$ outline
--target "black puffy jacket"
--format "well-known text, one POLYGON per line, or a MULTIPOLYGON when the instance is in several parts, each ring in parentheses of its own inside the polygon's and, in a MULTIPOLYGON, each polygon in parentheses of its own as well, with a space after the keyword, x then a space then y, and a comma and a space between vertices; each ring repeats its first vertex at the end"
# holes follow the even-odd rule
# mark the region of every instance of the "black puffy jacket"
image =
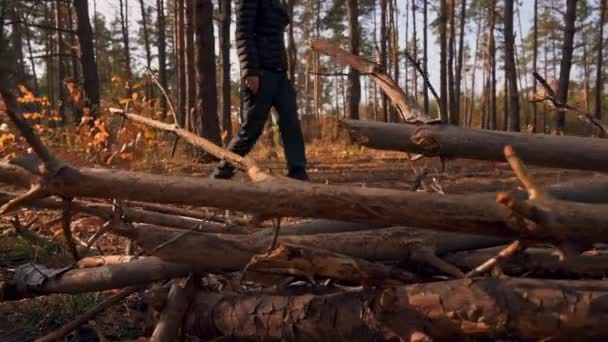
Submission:
POLYGON ((236 39, 242 77, 259 75, 260 70, 287 71, 287 59, 284 38, 284 31, 290 20, 286 9, 280 0, 239 0, 237 11, 236 32, 236 39))

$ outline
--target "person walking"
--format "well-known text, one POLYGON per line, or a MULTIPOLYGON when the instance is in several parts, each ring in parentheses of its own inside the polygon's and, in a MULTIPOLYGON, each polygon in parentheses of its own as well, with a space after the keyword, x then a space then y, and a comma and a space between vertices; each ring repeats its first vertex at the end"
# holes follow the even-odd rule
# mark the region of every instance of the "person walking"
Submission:
MULTIPOLYGON (((242 123, 237 134, 228 145, 229 150, 242 156, 249 153, 262 133, 270 111, 273 106, 278 114, 278 124, 287 162, 288 177, 300 180, 307 181, 305 146, 297 111, 296 94, 293 84, 287 77, 287 55, 284 40, 284 31, 290 20, 286 6, 281 0, 239 0, 237 10, 236 39, 243 85, 242 98, 244 114, 242 123)), ((212 179, 228 179, 234 176, 236 167, 223 159, 212 173, 212 179)))

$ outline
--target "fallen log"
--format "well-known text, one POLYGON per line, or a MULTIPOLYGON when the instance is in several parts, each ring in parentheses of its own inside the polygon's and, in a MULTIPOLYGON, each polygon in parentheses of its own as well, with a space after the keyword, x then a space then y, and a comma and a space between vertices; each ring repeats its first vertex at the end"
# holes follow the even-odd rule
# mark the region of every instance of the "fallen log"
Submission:
POLYGON ((352 282, 366 286, 395 285, 414 282, 418 279, 415 275, 395 267, 391 267, 344 255, 317 248, 300 246, 289 244, 281 244, 278 248, 268 253, 256 255, 246 267, 246 273, 243 278, 250 272, 299 275, 311 279, 317 276, 352 282))
MULTIPOLYGON (((122 235, 136 242, 147 254, 157 256, 169 262, 189 264, 203 272, 241 271, 249 262, 254 255, 265 253, 273 238, 269 235, 247 235, 209 234, 192 231, 186 234, 181 230, 142 224, 127 226, 118 223, 111 226, 112 232, 122 235)), ((437 253, 447 253, 451 251, 476 249, 505 243, 504 239, 489 238, 482 236, 442 233, 411 228, 397 227, 378 230, 335 234, 293 235, 281 235, 278 240, 278 244, 291 244, 321 249, 348 256, 372 261, 383 260, 397 260, 406 259, 423 247, 437 253)))
MULTIPOLYGON (((243 234, 249 231, 244 227, 232 225, 229 226, 211 221, 182 216, 170 215, 141 209, 126 207, 121 207, 123 219, 129 222, 138 222, 165 226, 186 229, 195 229, 199 231, 214 233, 222 233, 243 234)), ((74 200, 71 205, 72 212, 84 213, 90 215, 102 218, 108 220, 112 215, 113 210, 111 204, 82 201, 74 200)), ((58 210, 62 209, 63 205, 62 201, 48 198, 31 201, 26 205, 31 208, 58 210)), ((0 192, 0 204, 5 203, 17 197, 17 195, 3 192, 0 192)))
POLYGON ((186 276, 193 271, 192 266, 166 262, 156 257, 148 257, 142 259, 120 264, 80 269, 72 269, 68 268, 57 270, 49 270, 42 266, 29 264, 20 267, 16 272, 15 278, 9 282, 0 282, 0 301, 18 300, 42 295, 58 293, 77 293, 92 292, 147 284, 155 281, 186 276))
MULTIPOLYGON (((507 259, 499 263, 500 270, 507 275, 512 276, 555 277, 567 278, 571 277, 578 278, 589 278, 604 279, 608 273, 608 255, 586 255, 570 257, 562 260, 560 256, 554 249, 544 248, 528 248, 524 251, 520 251, 514 254, 507 259)), ((468 251, 463 251, 441 255, 442 258, 454 265, 466 271, 471 270, 498 254, 503 247, 493 247, 491 248, 468 251)))
POLYGON ((493 131, 460 127, 449 125, 427 125, 397 124, 352 120, 345 120, 343 123, 353 138, 363 145, 375 149, 399 151, 422 154, 429 157, 456 158, 461 158, 492 161, 505 161, 503 152, 505 145, 511 145, 528 164, 556 168, 588 170, 604 172, 608 172, 608 142, 604 139, 587 138, 571 136, 561 136, 493 131))
MULTIPOLYGON (((177 341, 180 334, 180 329, 183 324, 184 317, 196 292, 193 276, 190 276, 183 284, 180 280, 175 280, 169 292, 163 311, 150 339, 151 342, 172 342, 177 341)), ((183 337, 178 340, 184 340, 183 337)))
POLYGON ((460 340, 477 337, 494 339, 515 338, 526 340, 539 340, 543 339, 562 340, 573 337, 577 340, 604 339, 608 337, 608 327, 605 323, 608 318, 608 281, 552 281, 529 279, 510 279, 502 280, 486 278, 474 280, 469 279, 358 291, 316 296, 311 294, 298 296, 282 295, 245 295, 199 292, 186 322, 187 332, 204 339, 223 337, 271 341, 300 341, 323 340, 369 341, 408 340, 415 334, 425 335, 434 340, 460 340))

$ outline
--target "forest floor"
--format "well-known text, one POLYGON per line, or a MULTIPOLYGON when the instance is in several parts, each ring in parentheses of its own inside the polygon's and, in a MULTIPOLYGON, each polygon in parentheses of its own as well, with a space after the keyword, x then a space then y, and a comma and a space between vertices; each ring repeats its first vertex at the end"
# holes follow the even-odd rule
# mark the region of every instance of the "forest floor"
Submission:
MULTIPOLYGON (((519 186, 518 180, 507 164, 464 160, 447 161, 443 172, 440 159, 423 159, 410 163, 404 153, 374 151, 344 144, 315 143, 308 146, 309 170, 311 181, 319 183, 340 184, 410 190, 417 178, 413 170, 429 169, 425 183, 434 185, 429 191, 441 191, 447 194, 458 194, 476 192, 495 192, 514 189, 519 186)), ((109 295, 111 291, 103 293, 72 295, 54 295, 16 302, 0 303, 0 341, 29 341, 48 333, 68 322, 109 295)), ((15 267, 23 263, 32 262, 56 267, 68 265, 71 259, 62 247, 60 215, 56 212, 44 211, 20 210, 19 215, 22 224, 37 219, 30 229, 45 238, 46 242, 35 244, 16 234, 8 217, 0 219, 0 281, 9 280, 15 267)), ((135 339, 146 334, 146 328, 152 321, 139 294, 104 312, 70 339, 80 341, 98 341, 100 336, 111 341, 122 341, 135 339)), ((131 169, 156 173, 189 175, 205 177, 211 172, 214 164, 201 164, 179 156, 185 153, 179 153, 175 159, 166 158, 152 164, 138 163, 131 164, 131 169)), ((531 174, 540 185, 557 183, 576 178, 593 176, 591 172, 572 171, 538 168, 531 168, 531 174)), ((270 153, 267 148, 257 147, 252 156, 264 167, 282 174, 285 165, 280 152, 269 158, 270 153)), ((92 235, 102 222, 98 219, 77 215, 74 220, 73 229, 76 236, 85 240, 92 235)), ((122 254, 126 244, 125 239, 106 235, 99 244, 105 254, 122 254)), ((60 155, 74 165, 88 164, 76 155, 60 155)), ((1 191, 16 191, 7 186, 1 186, 1 191)), ((157 153, 168 156, 170 152, 162 150, 157 153)))

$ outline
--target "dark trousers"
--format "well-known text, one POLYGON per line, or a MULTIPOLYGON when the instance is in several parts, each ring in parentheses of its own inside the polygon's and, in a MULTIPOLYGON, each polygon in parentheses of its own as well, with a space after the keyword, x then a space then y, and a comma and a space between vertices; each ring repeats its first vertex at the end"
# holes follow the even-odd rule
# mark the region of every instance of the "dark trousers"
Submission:
MULTIPOLYGON (((237 134, 228 145, 229 150, 243 156, 250 152, 262 133, 271 108, 275 108, 278 114, 278 124, 284 148, 288 169, 288 177, 301 178, 306 176, 306 162, 304 141, 297 113, 297 107, 295 90, 285 72, 266 71, 261 72, 258 93, 254 95, 249 88, 243 85, 243 121, 237 134)), ((218 178, 230 178, 234 173, 234 167, 226 162, 222 162, 219 167, 218 178)))

